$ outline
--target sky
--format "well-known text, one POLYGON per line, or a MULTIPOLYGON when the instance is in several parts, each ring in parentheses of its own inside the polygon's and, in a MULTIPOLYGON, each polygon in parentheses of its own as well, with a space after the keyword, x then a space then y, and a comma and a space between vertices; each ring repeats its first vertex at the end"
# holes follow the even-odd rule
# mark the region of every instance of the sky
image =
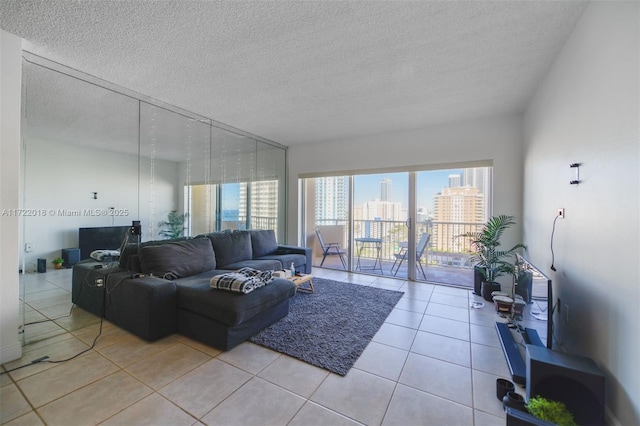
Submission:
MULTIPOLYGON (((354 176, 354 201, 355 205, 360 205, 367 201, 381 198, 381 179, 388 178, 392 180, 391 201, 401 202, 403 210, 408 208, 408 173, 383 173, 385 174, 365 175, 354 176)), ((450 169, 446 170, 442 170, 418 172, 416 185, 418 194, 417 201, 417 206, 432 209, 433 205, 433 197, 436 193, 441 192, 443 188, 448 186, 448 179, 450 174, 461 174, 463 169, 450 169)))
MULTIPOLYGON (((401 202, 402 209, 408 209, 408 173, 389 173, 366 175, 355 175, 354 180, 354 205, 361 205, 365 202, 381 198, 381 181, 385 178, 392 179, 391 201, 401 202)), ((462 173, 462 169, 441 170, 417 172, 417 179, 416 183, 418 196, 417 201, 417 207, 426 207, 432 212, 434 195, 449 185, 449 175, 462 173)), ((238 210, 240 184, 236 183, 227 183, 222 194, 222 210, 238 210)))

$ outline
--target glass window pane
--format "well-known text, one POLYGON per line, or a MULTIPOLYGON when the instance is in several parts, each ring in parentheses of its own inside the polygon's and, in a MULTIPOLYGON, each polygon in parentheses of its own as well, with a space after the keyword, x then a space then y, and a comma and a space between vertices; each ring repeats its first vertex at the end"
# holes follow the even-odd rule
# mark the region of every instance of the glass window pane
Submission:
POLYGON ((419 266, 424 266, 424 275, 420 269, 416 279, 443 283, 473 287, 473 270, 469 260, 470 254, 467 239, 459 237, 466 232, 475 231, 485 223, 490 213, 492 167, 481 167, 418 172, 416 179, 417 218, 416 239, 418 243, 423 234, 429 233, 428 242, 419 260, 419 266))
POLYGON ((308 230, 312 241, 307 244, 314 249, 313 265, 346 270, 348 265, 349 239, 349 177, 344 176, 326 177, 306 180, 307 218, 308 230), (321 238, 324 244, 324 250, 320 240, 321 238))
POLYGON ((390 274, 401 245, 407 243, 407 224, 409 202, 408 183, 408 173, 384 173, 382 174, 371 174, 354 176, 354 208, 353 221, 354 271, 363 271, 379 275, 390 274))

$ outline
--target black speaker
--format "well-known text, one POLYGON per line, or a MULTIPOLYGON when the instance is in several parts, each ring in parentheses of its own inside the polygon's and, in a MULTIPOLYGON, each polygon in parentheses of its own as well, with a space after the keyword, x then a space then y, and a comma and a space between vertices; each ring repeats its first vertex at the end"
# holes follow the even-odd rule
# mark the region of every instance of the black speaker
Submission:
POLYGON ((37 272, 40 273, 45 273, 46 271, 46 259, 40 258, 38 258, 37 261, 37 272))
POLYGON ((482 296, 482 281, 486 280, 485 279, 484 276, 481 271, 482 267, 475 266, 474 269, 474 294, 482 296))
POLYGON ((135 221, 132 221, 132 225, 130 231, 131 234, 134 235, 140 236, 141 234, 141 222, 137 220, 133 220, 135 221))
POLYGON ((557 352, 540 346, 527 345, 526 360, 526 394, 527 400, 536 396, 541 396, 548 399, 563 402, 574 417, 577 424, 584 425, 605 425, 605 376, 592 359, 584 357, 557 352))
POLYGON ((73 265, 77 264, 80 260, 80 248, 68 248, 61 250, 64 267, 69 268, 73 267, 73 265))

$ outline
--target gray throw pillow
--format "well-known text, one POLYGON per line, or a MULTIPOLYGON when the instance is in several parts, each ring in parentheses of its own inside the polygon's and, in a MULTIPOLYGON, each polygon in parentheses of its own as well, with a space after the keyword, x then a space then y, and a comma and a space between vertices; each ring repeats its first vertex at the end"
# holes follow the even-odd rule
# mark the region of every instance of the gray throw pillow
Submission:
POLYGON ((207 238, 196 238, 196 239, 174 242, 158 245, 152 245, 140 247, 138 254, 142 273, 148 274, 167 279, 175 279, 190 276, 216 268, 216 261, 211 241, 207 238))
POLYGON ((274 230, 250 230, 253 257, 256 258, 272 254, 278 249, 278 245, 275 234, 274 230))
POLYGON ((252 251, 250 235, 247 231, 236 231, 232 232, 218 232, 207 234, 212 244, 216 259, 216 263, 219 268, 223 268, 227 265, 245 260, 252 259, 252 251))

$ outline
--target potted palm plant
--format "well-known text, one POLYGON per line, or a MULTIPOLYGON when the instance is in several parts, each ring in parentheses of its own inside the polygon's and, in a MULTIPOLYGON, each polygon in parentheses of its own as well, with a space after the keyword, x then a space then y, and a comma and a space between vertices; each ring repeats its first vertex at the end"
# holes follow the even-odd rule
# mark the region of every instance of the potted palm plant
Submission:
POLYGON ((182 237, 184 233, 185 227, 185 223, 188 217, 188 213, 179 214, 176 210, 173 210, 168 213, 166 221, 161 221, 157 224, 164 229, 159 231, 159 235, 160 235, 168 239, 182 237))
POLYGON ((470 238, 470 247, 473 253, 470 259, 475 265, 477 270, 482 277, 482 295, 485 300, 492 301, 491 292, 501 289, 497 279, 502 276, 515 274, 514 266, 509 260, 519 248, 526 248, 525 244, 519 243, 507 250, 500 250, 500 240, 505 230, 516 224, 515 217, 508 215, 498 215, 490 218, 480 231, 474 232, 468 232, 460 236, 470 238))

